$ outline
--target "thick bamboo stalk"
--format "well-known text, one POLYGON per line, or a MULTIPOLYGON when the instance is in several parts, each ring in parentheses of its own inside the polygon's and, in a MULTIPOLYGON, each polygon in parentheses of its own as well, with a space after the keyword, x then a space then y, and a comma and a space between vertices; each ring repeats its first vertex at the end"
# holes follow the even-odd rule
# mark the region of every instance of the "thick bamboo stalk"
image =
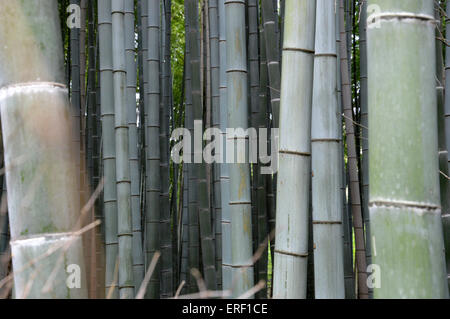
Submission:
MULTIPOLYGON (((143 72, 147 72, 148 88, 146 92, 146 96, 148 103, 145 122, 147 134, 146 135, 147 153, 146 172, 147 176, 146 217, 146 267, 147 269, 156 251, 160 250, 160 237, 159 233, 160 223, 160 194, 161 190, 160 167, 160 141, 159 137, 160 127, 160 81, 159 79, 160 67, 160 4, 159 0, 151 0, 142 2, 147 4, 146 12, 148 17, 146 24, 147 30, 146 34, 147 38, 147 69, 143 72)), ((157 266, 150 280, 146 295, 150 298, 160 298, 160 266, 157 266)))
POLYGON ((358 271, 358 296, 363 299, 368 298, 367 276, 366 267, 365 245, 364 230, 361 209, 360 189, 358 171, 358 159, 356 151, 355 137, 353 119, 350 77, 348 72, 347 43, 347 39, 345 35, 344 18, 344 11, 343 0, 341 0, 340 11, 340 54, 341 74, 343 97, 343 105, 347 146, 348 162, 350 175, 349 186, 349 192, 351 197, 353 222, 355 237, 356 262, 358 271))
POLYGON ((73 159, 80 156, 78 151, 72 148, 68 93, 65 85, 60 26, 58 19, 57 1, 36 1, 24 3, 20 1, 2 1, 0 5, 0 37, 2 44, 0 51, 0 99, 6 175, 6 180, 8 187, 8 210, 10 218, 12 263, 15 271, 14 286, 16 298, 87 298, 87 292, 81 235, 79 231, 80 223, 79 193, 75 182, 77 173, 73 159), (80 286, 76 288, 66 284, 67 274, 67 265, 78 265, 80 286), (50 249, 54 250, 53 254, 45 254, 50 249), (43 32, 34 32, 37 27, 43 32))
POLYGON ((378 5, 380 9, 374 19, 369 19, 367 27, 368 53, 368 64, 370 163, 369 171, 371 184, 369 207, 370 211, 373 263, 380 267, 379 287, 374 287, 374 298, 449 298, 446 277, 439 188, 437 117, 435 79, 436 75, 433 1, 386 1, 370 0, 369 4, 378 5))
POLYGON ((280 116, 279 164, 277 194, 276 232, 273 298, 306 298, 306 283, 308 247, 308 224, 311 168, 311 111, 314 51, 315 21, 315 2, 300 0, 287 0, 286 7, 284 33, 282 82, 280 116), (304 70, 299 73, 295 70, 304 70), (292 197, 293 192, 296 196, 292 197))
POLYGON ((343 213, 341 190, 342 178, 340 154, 340 142, 341 118, 337 100, 337 68, 335 6, 333 0, 317 0, 316 20, 314 74, 311 133, 312 153, 312 205, 314 249, 314 273, 315 295, 316 299, 343 299, 345 295, 342 227, 343 213))
POLYGON ((128 148, 131 186, 131 199, 132 231, 133 274, 135 293, 140 288, 144 275, 144 261, 142 243, 142 232, 140 208, 140 174, 138 152, 138 133, 136 124, 137 120, 137 116, 136 111, 137 107, 136 100, 136 80, 137 80, 135 56, 135 31, 134 0, 125 0, 124 7, 125 44, 126 74, 126 103, 128 130, 128 138, 129 150, 128 148))
MULTIPOLYGON (((242 163, 229 164, 230 181, 229 186, 229 200, 231 223, 231 257, 232 277, 232 293, 235 298, 251 289, 253 284, 252 239, 251 216, 250 181, 248 158, 242 163)), ((237 1, 225 0, 226 38, 234 41, 227 41, 226 49, 227 61, 227 90, 228 126, 235 129, 240 128, 246 130, 248 126, 247 73, 247 59, 245 33, 245 1, 241 0, 237 1)), ((227 143, 232 145, 237 158, 246 158, 245 153, 241 155, 242 150, 237 147, 237 142, 242 136, 227 135, 227 143)), ((248 150, 248 139, 245 144, 248 150)))

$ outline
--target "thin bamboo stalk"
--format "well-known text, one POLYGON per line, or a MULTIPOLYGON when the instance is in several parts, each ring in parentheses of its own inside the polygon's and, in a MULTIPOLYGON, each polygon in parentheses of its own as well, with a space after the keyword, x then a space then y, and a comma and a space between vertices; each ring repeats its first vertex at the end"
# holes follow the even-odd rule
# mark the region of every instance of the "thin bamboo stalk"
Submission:
MULTIPOLYGON (((222 289, 227 290, 231 288, 232 277, 231 260, 231 221, 229 201, 230 194, 229 185, 229 165, 224 160, 220 167, 221 197, 222 219, 221 217, 222 240, 222 289)), ((228 126, 228 118, 227 114, 228 110, 227 95, 228 86, 227 79, 227 47, 225 9, 225 0, 218 0, 219 30, 219 38, 220 72, 219 77, 220 85, 219 89, 220 97, 220 129, 223 135, 222 139, 223 143, 226 139, 225 131, 228 126)), ((226 147, 223 151, 222 159, 226 159, 226 147)))
MULTIPOLYGON (((220 110, 221 106, 220 101, 220 68, 219 31, 218 0, 209 0, 209 24, 211 67, 211 89, 212 127, 219 129, 220 127, 220 110)), ((222 229, 221 225, 222 215, 221 196, 220 163, 214 163, 213 170, 213 198, 214 202, 215 251, 216 261, 215 265, 217 273, 217 289, 221 290, 222 284, 222 229)), ((215 155, 219 155, 221 159, 224 153, 220 154, 220 150, 215 150, 215 155)))
POLYGON ((144 277, 144 261, 142 243, 142 232, 140 208, 140 174, 138 152, 138 133, 136 124, 137 120, 136 87, 137 73, 136 75, 135 38, 134 0, 125 0, 124 7, 125 42, 126 76, 126 103, 128 130, 129 160, 131 186, 131 199, 132 231, 133 273, 135 292, 136 293, 140 286, 144 277))
MULTIPOLYGON (((160 68, 160 4, 159 0, 142 1, 147 5, 146 11, 148 18, 146 23, 147 49, 147 69, 143 72, 147 72, 148 88, 146 92, 146 96, 148 103, 145 122, 147 134, 146 136, 147 152, 146 172, 147 176, 146 219, 146 253, 147 251, 146 263, 147 269, 155 253, 160 250, 160 236, 159 232, 161 207, 160 202, 161 183, 160 174, 160 141, 159 137, 160 127, 160 82, 159 78, 160 68)), ((155 299, 160 297, 160 267, 158 264, 150 280, 147 295, 150 298, 155 299)))
POLYGON ((117 223, 117 193, 115 181, 116 181, 116 155, 114 135, 114 120, 115 120, 113 91, 112 38, 111 0, 98 0, 98 22, 99 42, 100 94, 101 110, 102 132, 102 152, 104 184, 103 198, 104 206, 105 232, 106 257, 105 288, 105 295, 108 296, 111 288, 112 289, 111 298, 118 298, 118 292, 117 281, 114 277, 116 261, 118 254, 117 223))
POLYGON ((350 80, 348 71, 347 44, 347 39, 345 35, 344 18, 344 11, 343 0, 341 0, 340 10, 340 36, 341 40, 340 44, 341 74, 343 97, 343 105, 347 146, 348 162, 350 175, 349 184, 350 197, 351 195, 353 223, 355 235, 355 240, 356 262, 358 270, 358 297, 364 299, 368 298, 367 277, 364 230, 361 209, 360 189, 358 171, 358 156, 356 152, 355 137, 353 119, 351 88, 350 80))

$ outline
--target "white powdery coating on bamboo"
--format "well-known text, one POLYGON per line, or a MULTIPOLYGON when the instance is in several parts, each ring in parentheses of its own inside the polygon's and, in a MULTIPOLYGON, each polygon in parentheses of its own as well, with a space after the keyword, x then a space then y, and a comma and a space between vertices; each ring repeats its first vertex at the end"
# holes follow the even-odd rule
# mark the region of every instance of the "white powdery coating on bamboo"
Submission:
POLYGON ((10 85, 0 88, 0 101, 16 94, 24 93, 25 94, 31 94, 43 92, 60 92, 64 94, 68 94, 68 90, 66 86, 62 84, 53 82, 24 82, 26 83, 21 83, 10 85))
POLYGON ((57 233, 45 234, 31 235, 24 238, 23 237, 16 240, 10 242, 11 246, 30 246, 28 247, 35 246, 39 247, 44 244, 48 244, 74 239, 80 237, 79 234, 72 232, 66 232, 64 233, 57 233))
POLYGON ((382 213, 376 208, 382 209, 388 208, 393 209, 392 212, 404 213, 405 209, 418 215, 419 216, 423 216, 427 214, 434 214, 441 215, 441 207, 430 203, 421 202, 401 201, 394 200, 388 199, 373 199, 369 204, 371 211, 371 215, 382 213), (425 208, 420 208, 423 206, 425 208))
POLYGON ((419 14, 411 12, 385 12, 381 13, 375 13, 370 15, 367 19, 367 28, 379 28, 379 21, 391 21, 409 23, 418 23, 431 24, 435 24, 440 23, 434 17, 429 15, 423 14, 419 14))

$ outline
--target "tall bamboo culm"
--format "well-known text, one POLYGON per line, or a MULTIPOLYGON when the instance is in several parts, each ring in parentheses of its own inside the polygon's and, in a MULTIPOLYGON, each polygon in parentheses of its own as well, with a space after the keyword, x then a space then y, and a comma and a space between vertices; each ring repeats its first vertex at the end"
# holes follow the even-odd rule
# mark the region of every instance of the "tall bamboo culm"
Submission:
MULTIPOLYGON (((229 172, 230 176, 229 187, 230 194, 229 199, 231 226, 231 258, 232 278, 232 295, 236 298, 253 287, 252 232, 250 186, 250 173, 248 161, 244 159, 246 151, 237 146, 240 139, 244 138, 245 148, 248 149, 248 141, 242 136, 231 136, 227 134, 226 141, 232 147, 227 147, 227 153, 234 149, 234 154, 239 161, 229 165, 229 172)), ((227 41, 226 49, 227 61, 227 91, 228 127, 247 129, 248 125, 247 76, 247 64, 245 22, 245 8, 246 2, 242 0, 237 1, 225 0, 226 38, 234 41, 227 41)))
POLYGON ((342 211, 343 213, 341 190, 342 180, 340 150, 341 118, 337 98, 337 70, 335 6, 333 0, 317 0, 315 44, 314 75, 311 134, 312 152, 312 205, 314 249, 314 271, 315 299, 341 299, 345 298, 344 276, 342 211))
POLYGON ((280 116, 280 135, 278 161, 279 165, 277 187, 276 238, 275 236, 273 298, 306 298, 306 283, 308 248, 308 222, 310 195, 311 155, 311 114, 314 53, 315 21, 315 2, 304 0, 286 0, 284 32, 280 116))
MULTIPOLYGON (((160 170, 160 141, 159 137, 160 131, 160 81, 159 77, 160 69, 160 0, 148 0, 146 1, 148 19, 146 23, 147 29, 147 69, 148 89, 146 92, 148 104, 147 108, 146 127, 147 160, 146 163, 147 185, 146 208, 146 268, 148 268, 155 252, 160 250, 160 239, 159 235, 160 223, 160 193, 161 189, 160 170)), ((150 280, 149 286, 147 290, 147 297, 155 299, 160 297, 160 261, 150 280)))
POLYGON ((361 204, 359 178, 358 171, 358 155, 356 151, 355 133, 353 119, 351 86, 349 72, 349 67, 347 51, 347 39, 345 31, 344 8, 344 0, 340 1, 340 57, 343 103, 343 107, 347 147, 349 175, 349 192, 351 199, 351 209, 353 220, 353 224, 355 236, 355 259, 357 267, 358 285, 358 297, 362 299, 368 298, 367 273, 365 246, 364 229, 361 210, 361 204))
POLYGON ((103 199, 104 203, 105 237, 106 268, 105 275, 105 296, 111 298, 118 298, 118 293, 117 280, 114 275, 116 268, 118 252, 117 227, 117 209, 116 174, 116 155, 114 133, 114 98, 111 93, 113 89, 112 38, 111 0, 98 0, 98 17, 99 47, 100 89, 101 116, 102 124, 102 153, 104 182, 103 199))
POLYGON ((87 289, 81 236, 79 231, 80 223, 79 191, 75 182, 77 173, 73 159, 80 156, 78 150, 72 148, 70 114, 68 95, 65 79, 61 36, 57 1, 36 1, 24 3, 20 1, 1 1, 0 6, 0 36, 3 44, 0 49, 0 99, 6 175, 8 190, 8 210, 10 218, 12 262, 15 271, 14 280, 15 298, 87 298, 87 289), (74 264, 80 266, 81 282, 81 289, 72 290, 65 284, 67 276, 65 265, 74 264), (45 254, 50 250, 54 251, 52 255, 45 254), (42 32, 32 32, 38 27, 42 32), (26 204, 23 198, 28 198, 26 204))
POLYGON ((138 132, 136 124, 137 120, 136 86, 137 76, 137 70, 135 52, 135 31, 134 0, 125 0, 124 12, 125 38, 126 80, 126 104, 128 127, 128 143, 129 147, 128 151, 129 158, 131 189, 130 197, 131 203, 132 230, 133 277, 135 292, 140 288, 144 275, 144 262, 142 242, 142 232, 140 208, 140 171, 138 153, 138 132))
MULTIPOLYGON (((230 194, 229 185, 229 163, 228 165, 224 159, 220 166, 221 196, 222 217, 221 218, 222 240, 222 289, 227 290, 231 288, 232 277, 231 258, 231 223, 229 199, 230 194)), ((218 0, 219 26, 219 40, 220 62, 220 85, 219 89, 220 97, 220 128, 223 134, 222 142, 226 143, 226 138, 225 131, 228 126, 227 79, 227 58, 225 6, 225 0, 218 0)), ((221 158, 226 159, 226 147, 221 158)))
POLYGON ((376 16, 369 17, 367 26, 368 54, 368 83, 370 156, 370 200, 369 204, 372 242, 372 263, 378 265, 381 275, 379 287, 374 287, 374 298, 448 298, 440 204, 438 154, 436 83, 434 1, 390 1, 370 0, 369 5, 378 5, 380 9, 376 16))

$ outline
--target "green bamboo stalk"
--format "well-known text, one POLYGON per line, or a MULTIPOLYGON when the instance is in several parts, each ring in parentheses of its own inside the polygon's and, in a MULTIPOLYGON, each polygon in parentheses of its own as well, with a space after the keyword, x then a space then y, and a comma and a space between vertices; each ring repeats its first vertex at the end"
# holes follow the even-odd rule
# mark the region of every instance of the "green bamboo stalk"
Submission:
MULTIPOLYGON (((444 79, 444 67, 442 41, 438 38, 442 35, 442 29, 440 24, 438 24, 435 31, 436 41, 436 82, 437 104, 438 126, 438 152, 440 177, 440 187, 441 209, 442 219, 444 234, 444 247, 446 247, 446 242, 450 242, 450 239, 447 239, 450 234, 450 226, 447 220, 450 213, 450 196, 449 181, 448 156, 445 127, 444 79)), ((439 3, 435 2, 435 17, 438 22, 442 21, 439 3)), ((449 262, 450 254, 446 249, 446 264, 449 262)), ((450 280, 448 276, 449 272, 447 269, 447 280, 450 280)))
MULTIPOLYGON (((209 24, 211 67, 211 89, 212 127, 219 129, 220 127, 220 111, 221 107, 220 100, 220 69, 219 28, 218 0, 209 0, 209 24)), ((222 218, 221 193, 221 182, 220 178, 221 174, 220 170, 221 164, 219 163, 214 163, 213 170, 213 186, 214 212, 215 222, 214 226, 215 230, 215 251, 216 261, 215 265, 217 273, 217 288, 220 290, 222 286, 222 231, 221 222, 222 218)), ((214 151, 221 157, 223 156, 218 149, 214 151)))
POLYGON ((169 110, 171 106, 169 95, 170 75, 170 27, 171 29, 170 16, 171 9, 166 0, 161 3, 162 10, 161 15, 161 22, 162 28, 160 34, 162 44, 161 51, 162 60, 161 61, 161 77, 160 120, 160 128, 159 132, 160 146, 160 173, 161 181, 160 204, 160 217, 161 229, 160 233, 161 249, 161 290, 160 294, 162 298, 167 298, 173 296, 173 269, 172 250, 171 227, 171 220, 169 196, 169 141, 168 137, 169 133, 169 110))
POLYGON ((138 133, 136 124, 137 120, 137 116, 136 111, 137 107, 136 102, 136 80, 137 80, 135 56, 135 29, 134 0, 125 0, 124 7, 125 41, 126 75, 126 104, 128 127, 129 161, 131 184, 131 204, 132 226, 133 277, 134 281, 135 293, 140 288, 144 275, 144 263, 142 243, 142 233, 140 207, 140 174, 138 152, 138 133))
MULTIPOLYGON (((251 216, 250 181, 249 165, 246 160, 244 163, 237 163, 229 164, 229 174, 230 178, 229 187, 229 199, 231 223, 231 245, 232 289, 232 295, 236 298, 253 287, 252 239, 251 216)), ((226 0, 224 4, 226 24, 226 38, 234 41, 227 41, 226 49, 227 61, 227 86, 228 126, 235 129, 240 128, 246 130, 248 126, 247 73, 247 63, 245 39, 245 1, 241 0, 237 1, 226 0)), ((236 146, 239 136, 231 136, 227 136, 227 144, 232 143, 237 158, 245 158, 245 154, 240 154, 241 150, 236 146)), ((249 141, 245 141, 247 150, 249 141)))
POLYGON ((369 5, 378 5, 380 10, 374 18, 368 20, 367 32, 368 48, 368 82, 370 157, 369 173, 371 182, 369 207, 370 211, 373 263, 380 267, 380 286, 374 288, 374 298, 448 298, 441 216, 439 186, 437 119, 435 79, 436 75, 433 1, 390 1, 370 0, 369 5))
POLYGON ((103 146, 102 150, 103 162, 104 190, 103 192, 105 227, 106 263, 105 284, 105 295, 109 296, 109 290, 112 289, 111 298, 118 298, 118 290, 117 281, 114 277, 118 253, 117 224, 117 193, 115 181, 116 181, 116 155, 114 135, 114 98, 112 94, 113 89, 112 38, 111 0, 98 0, 98 15, 100 66, 100 93, 101 109, 102 131, 102 142, 103 146))
MULTIPOLYGON (((160 249, 160 237, 159 233, 160 213, 160 194, 161 190, 160 169, 160 141, 159 137, 160 127, 160 83, 159 79, 160 67, 160 4, 158 0, 143 1, 146 5, 147 20, 146 24, 147 30, 146 34, 147 38, 147 69, 143 71, 148 73, 148 89, 146 93, 148 103, 145 122, 147 134, 146 135, 147 153, 146 172, 147 176, 146 219, 146 249, 147 253, 146 264, 148 268, 155 252, 160 249)), ((147 292, 149 298, 155 299, 160 297, 160 267, 158 266, 155 270, 151 278, 147 292)))
POLYGON ((363 299, 368 298, 367 275, 366 269, 365 242, 362 216, 361 211, 360 189, 358 171, 358 158, 356 152, 356 148, 353 118, 350 77, 348 72, 347 39, 345 36, 344 17, 344 9, 343 0, 341 0, 340 11, 340 36, 341 40, 340 45, 341 74, 343 97, 343 105, 345 124, 348 160, 348 164, 350 176, 349 183, 349 191, 352 205, 351 208, 353 219, 353 223, 355 235, 355 243, 356 261, 358 272, 358 296, 363 299))
MULTIPOLYGON (((198 211, 198 219, 199 223, 203 269, 205 279, 205 283, 208 289, 216 290, 216 275, 215 268, 214 245, 212 239, 211 218, 206 171, 206 165, 202 158, 202 148, 200 144, 199 154, 197 152, 194 140, 194 161, 197 157, 202 162, 194 164, 197 177, 198 211)), ((186 16, 189 21, 189 27, 188 32, 190 53, 192 98, 194 121, 194 126, 202 121, 203 113, 200 78, 200 45, 198 41, 198 4, 196 0, 186 0, 187 6, 186 16)))
POLYGON ((285 3, 286 9, 284 32, 282 84, 280 115, 279 166, 278 175, 276 225, 279 225, 276 232, 273 298, 306 298, 306 276, 308 245, 308 224, 311 164, 310 160, 312 83, 313 77, 314 44, 315 26, 315 2, 290 0, 285 3), (292 198, 292 192, 298 195, 292 198), (304 71, 295 72, 300 69, 304 71))
MULTIPOLYGON (((221 220, 222 238, 222 290, 228 290, 231 288, 232 277, 231 258, 231 221, 229 201, 230 194, 229 183, 229 164, 224 160, 220 167, 221 197, 221 204, 222 216, 221 220)), ((228 120, 227 85, 227 52, 225 6, 225 0, 218 0, 219 30, 220 72, 219 77, 220 85, 219 89, 220 97, 220 129, 223 135, 222 140, 224 142, 226 141, 226 137, 225 133, 228 126, 228 120)), ((226 147, 223 151, 222 159, 226 159, 226 147)))
MULTIPOLYGON (((450 158, 449 154, 450 146, 450 49, 446 45, 445 54, 445 82, 444 99, 445 103, 444 108, 444 116, 445 134, 447 154, 447 171, 450 171, 450 158)), ((442 221, 444 229, 444 241, 446 256, 447 277, 450 289, 450 235, 448 230, 450 229, 450 214, 442 214, 442 221)), ((450 9, 450 4, 446 3, 446 25, 449 25, 450 9)), ((445 37, 447 42, 450 42, 450 31, 447 27, 445 37)))
POLYGON ((264 26, 264 34, 267 45, 266 44, 267 64, 269 77, 271 105, 273 117, 273 127, 277 128, 279 127, 280 101, 280 86, 281 82, 279 56, 279 49, 277 33, 278 25, 278 14, 275 13, 277 9, 273 4, 273 0, 261 0, 262 14, 262 18, 264 26))
MULTIPOLYGON (((266 240, 268 236, 268 228, 266 192, 266 176, 257 171, 256 188, 256 197, 257 195, 256 203, 258 214, 258 223, 257 228, 259 245, 265 244, 266 247, 257 263, 258 275, 259 280, 263 280, 268 283, 267 271, 268 263, 268 255, 267 251, 268 247, 266 240)), ((259 99, 257 119, 257 125, 258 129, 267 129, 267 111, 268 101, 267 97, 269 93, 267 85, 268 85, 268 77, 266 53, 264 31, 265 30, 261 27, 259 31, 260 54, 259 85, 259 99)), ((267 284, 257 295, 258 298, 267 298, 267 284)), ((258 168, 262 168, 264 166, 260 161, 258 168)))
POLYGON ((126 101, 126 74, 125 47, 124 0, 112 0, 112 24, 113 74, 114 96, 115 122, 116 164, 117 209, 118 211, 118 234, 119 256, 118 273, 119 277, 118 281, 120 298, 125 299, 133 298, 134 293, 132 246, 131 203, 130 204, 131 192, 128 135, 128 125, 126 101))
MULTIPOLYGON (((345 291, 346 299, 354 299, 355 291, 355 284, 353 274, 353 259, 352 236, 352 230, 347 205, 347 181, 346 166, 344 158, 345 150, 345 144, 343 140, 343 131, 342 127, 343 119, 340 119, 340 150, 341 172, 341 194, 343 206, 343 231, 344 253, 344 269, 345 291)), ((342 96, 341 65, 337 62, 337 85, 338 107, 340 114, 343 114, 342 96)), ((339 9, 336 13, 336 47, 340 49, 340 18, 339 9)), ((337 53, 338 61, 340 61, 340 53, 337 48, 337 53)))
POLYGON ((340 141, 341 119, 337 101, 337 69, 335 8, 333 0, 317 0, 316 17, 315 50, 311 132, 312 154, 312 205, 314 249, 314 270, 315 298, 320 299, 341 299, 345 298, 344 277, 342 212, 341 179, 340 141))
MULTIPOLYGON (((367 265, 371 265, 371 251, 370 228, 369 209, 368 205, 369 201, 369 151, 368 128, 368 117, 367 98, 368 94, 367 87, 367 43, 366 39, 367 17, 367 3, 366 1, 362 3, 360 15, 359 30, 360 63, 360 88, 361 118, 361 125, 359 129, 363 132, 361 133, 362 145, 362 172, 361 177, 362 187, 362 213, 364 220, 365 241, 366 247, 366 255, 367 265)), ((373 291, 369 287, 369 296, 373 296, 373 291)))
POLYGON ((87 291, 81 234, 77 231, 80 226, 78 219, 80 212, 77 184, 73 182, 77 175, 73 159, 80 156, 77 150, 72 149, 68 93, 65 86, 62 44, 57 1, 36 1, 24 3, 20 1, 2 1, 0 5, 0 37, 2 44, 0 51, 0 99, 6 175, 6 180, 8 187, 8 210, 10 217, 12 263, 15 271, 14 286, 16 298, 87 298, 87 291), (72 264, 78 265, 80 288, 72 289, 66 283, 67 276, 66 267, 72 264), (45 254, 50 248, 56 251, 52 255, 45 254), (37 27, 42 32, 35 32, 37 27))

